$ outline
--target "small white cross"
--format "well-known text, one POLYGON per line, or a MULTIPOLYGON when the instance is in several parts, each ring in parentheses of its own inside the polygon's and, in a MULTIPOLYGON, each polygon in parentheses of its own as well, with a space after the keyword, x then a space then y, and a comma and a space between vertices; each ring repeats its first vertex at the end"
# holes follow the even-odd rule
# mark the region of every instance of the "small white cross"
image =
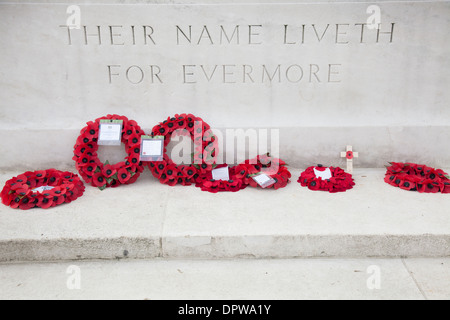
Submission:
POLYGON ((346 151, 342 152, 341 153, 341 157, 347 159, 347 173, 353 174, 353 158, 358 158, 359 155, 358 152, 353 152, 352 150, 352 146, 348 145, 346 151))

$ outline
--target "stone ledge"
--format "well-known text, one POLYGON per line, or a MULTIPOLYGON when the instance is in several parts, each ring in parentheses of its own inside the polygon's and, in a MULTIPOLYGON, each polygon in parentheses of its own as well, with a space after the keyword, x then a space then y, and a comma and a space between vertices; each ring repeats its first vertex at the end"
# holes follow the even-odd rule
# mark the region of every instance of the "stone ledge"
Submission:
MULTIPOLYGON (((199 259, 338 257, 437 257, 450 256, 450 221, 448 217, 449 195, 406 192, 388 185, 383 182, 384 169, 358 169, 355 173, 356 188, 345 193, 333 194, 313 192, 295 182, 302 170, 292 169, 293 181, 287 188, 276 191, 249 188, 237 193, 210 194, 193 187, 170 187, 160 184, 146 171, 135 185, 102 191, 88 186, 84 196, 71 204, 45 210, 18 211, 0 205, 0 261, 46 261, 94 259, 137 259, 168 258, 199 259)), ((3 172, 0 176, 0 184, 21 172, 3 172)))

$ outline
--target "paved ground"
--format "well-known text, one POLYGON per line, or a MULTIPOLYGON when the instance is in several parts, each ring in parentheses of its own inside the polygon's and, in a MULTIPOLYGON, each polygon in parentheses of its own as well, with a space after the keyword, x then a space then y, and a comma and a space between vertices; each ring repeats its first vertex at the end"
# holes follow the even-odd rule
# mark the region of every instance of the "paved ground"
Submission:
MULTIPOLYGON (((210 194, 194 187, 172 187, 161 185, 147 170, 135 184, 102 191, 88 186, 85 195, 69 205, 64 205, 48 210, 34 210, 23 212, 0 205, 0 261, 44 261, 90 259, 111 259, 122 257, 151 259, 157 257, 182 259, 251 258, 342 257, 433 257, 450 256, 450 194, 419 194, 388 186, 383 180, 385 171, 381 169, 357 169, 354 175, 357 186, 346 193, 332 194, 324 192, 314 192, 302 187, 296 182, 301 170, 291 169, 293 175, 292 182, 288 187, 276 191, 251 188, 235 193, 210 194)), ((21 172, 0 172, 0 184, 15 175, 21 172)))
POLYGON ((450 258, 434 259, 285 259, 263 260, 138 260, 21 264, 0 264, 0 299, 136 299, 140 300, 181 299, 207 300, 212 299, 389 299, 450 299, 450 258))

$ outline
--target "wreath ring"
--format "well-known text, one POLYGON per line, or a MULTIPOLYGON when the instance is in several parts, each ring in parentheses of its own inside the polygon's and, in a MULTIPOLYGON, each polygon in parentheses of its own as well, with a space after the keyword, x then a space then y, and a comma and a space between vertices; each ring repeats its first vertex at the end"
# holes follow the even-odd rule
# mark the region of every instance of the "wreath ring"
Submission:
POLYGON ((34 208, 39 208, 46 209, 74 201, 84 193, 85 187, 78 175, 68 172, 64 172, 53 169, 31 172, 26 172, 7 181, 1 193, 1 198, 4 205, 9 206, 14 209, 28 210, 34 208))
POLYGON ((167 184, 173 186, 178 184, 185 185, 190 185, 198 181, 202 175, 212 170, 215 164, 218 151, 218 142, 217 138, 212 132, 210 126, 199 117, 189 114, 177 114, 173 117, 169 117, 165 120, 154 127, 152 131, 152 136, 164 136, 164 153, 162 161, 149 161, 149 168, 154 176, 163 184, 167 184), (181 135, 190 136, 194 143, 193 164, 181 165, 176 165, 167 153, 167 147, 171 140, 172 135, 181 135))
POLYGON ((328 179, 322 179, 322 177, 317 177, 315 171, 323 171, 329 168, 319 165, 316 167, 313 166, 308 168, 303 172, 301 174, 297 182, 301 184, 302 186, 314 191, 328 191, 331 193, 344 192, 347 190, 352 189, 355 184, 351 174, 347 173, 342 169, 338 167, 329 167, 332 176, 328 179))
POLYGON ((260 155, 253 159, 245 161, 234 168, 237 179, 242 179, 244 184, 246 184, 256 188, 262 188, 252 177, 261 173, 265 174, 275 182, 267 187, 268 190, 272 188, 276 190, 285 187, 290 183, 291 174, 287 167, 285 162, 281 159, 273 157, 268 153, 266 154, 260 155))
POLYGON ((108 187, 117 187, 123 184, 130 184, 134 183, 143 171, 144 167, 140 159, 140 149, 141 137, 144 133, 135 120, 129 120, 126 116, 112 115, 108 115, 97 119, 93 122, 88 122, 86 126, 81 131, 74 148, 74 155, 73 159, 76 163, 76 168, 85 182, 102 190, 108 187), (107 161, 103 164, 98 157, 98 141, 100 122, 102 120, 122 120, 123 124, 121 137, 121 141, 125 146, 127 156, 124 161, 112 165, 107 161))
POLYGON ((423 165, 411 163, 398 163, 392 162, 388 168, 385 177, 385 182, 395 187, 398 187, 404 190, 411 191, 417 191, 420 193, 450 193, 450 176, 441 169, 437 169, 423 165))

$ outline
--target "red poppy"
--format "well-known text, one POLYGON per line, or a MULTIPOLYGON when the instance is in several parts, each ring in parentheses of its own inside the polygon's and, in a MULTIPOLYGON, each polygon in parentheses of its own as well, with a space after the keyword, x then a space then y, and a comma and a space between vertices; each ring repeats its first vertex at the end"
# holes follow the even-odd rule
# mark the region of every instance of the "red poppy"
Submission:
POLYGON ((106 184, 106 179, 101 172, 99 172, 93 175, 93 183, 95 187, 101 188, 105 186, 106 184))
POLYGON ((125 184, 131 179, 131 174, 127 169, 123 168, 119 170, 118 171, 118 178, 120 182, 120 183, 125 184))
POLYGON ((39 204, 35 205, 43 209, 47 209, 51 207, 53 204, 53 199, 51 196, 50 198, 45 196, 42 196, 38 198, 38 203, 39 204))
POLYGON ((193 178, 196 173, 197 173, 197 169, 193 166, 183 166, 182 169, 182 171, 185 177, 187 177, 189 179, 193 178))
POLYGON ((91 141, 95 138, 98 138, 99 131, 99 127, 95 125, 96 124, 90 125, 88 123, 88 127, 86 127, 85 132, 84 130, 83 136, 91 141))
POLYGON ((399 185, 399 186, 401 189, 409 191, 410 190, 415 188, 416 186, 417 185, 413 182, 408 180, 406 180, 402 181, 399 185))
POLYGON ((131 136, 137 135, 137 130, 136 128, 132 126, 128 126, 128 127, 123 129, 123 139, 128 140, 129 140, 131 136))
POLYGON ((115 168, 111 165, 108 164, 103 167, 102 171, 101 171, 104 176, 109 179, 110 178, 116 174, 117 172, 116 168, 115 168))
POLYGON ((444 181, 441 187, 441 192, 445 194, 446 194, 450 193, 450 182, 446 181, 445 183, 444 181))
POLYGON ((179 172, 176 166, 175 165, 171 165, 166 167, 165 173, 167 177, 167 179, 171 180, 176 178, 177 177, 177 173, 179 172))

